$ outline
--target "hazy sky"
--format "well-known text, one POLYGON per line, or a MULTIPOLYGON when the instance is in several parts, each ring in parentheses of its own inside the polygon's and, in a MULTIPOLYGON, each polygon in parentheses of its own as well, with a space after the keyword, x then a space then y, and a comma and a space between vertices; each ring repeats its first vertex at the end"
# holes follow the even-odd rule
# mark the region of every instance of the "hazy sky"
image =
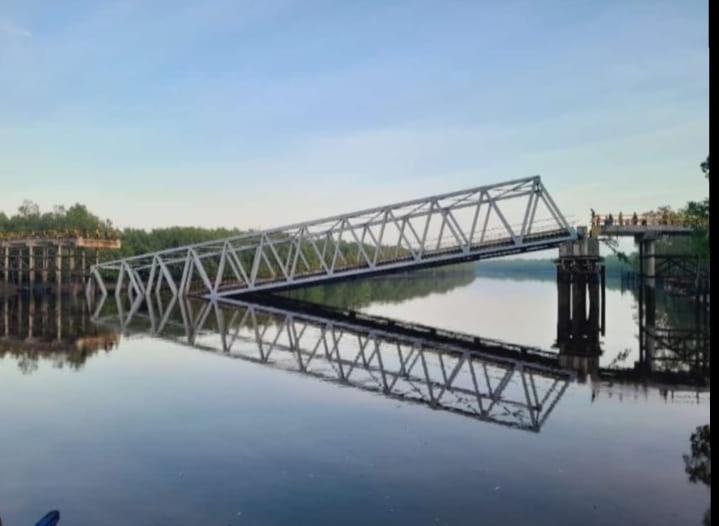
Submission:
POLYGON ((699 165, 708 153, 708 26, 706 1, 471 1, 347 0, 80 1, 0 0, 0 210, 13 213, 25 197, 39 202, 43 208, 80 201, 120 226, 188 225, 252 227, 269 226, 539 173, 564 213, 585 222, 589 208, 633 211, 664 205, 679 206, 708 192, 699 165))

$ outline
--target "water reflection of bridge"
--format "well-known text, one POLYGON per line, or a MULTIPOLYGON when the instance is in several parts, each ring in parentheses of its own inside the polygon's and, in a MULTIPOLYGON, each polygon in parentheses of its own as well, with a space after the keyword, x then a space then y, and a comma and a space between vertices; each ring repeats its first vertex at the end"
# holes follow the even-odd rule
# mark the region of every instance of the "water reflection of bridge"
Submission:
POLYGON ((307 309, 308 304, 268 297, 220 303, 195 300, 175 296, 166 301, 159 297, 145 303, 145 309, 125 305, 121 300, 98 306, 97 322, 131 334, 146 334, 203 349, 383 395, 392 399, 415 403, 467 417, 531 431, 539 432, 569 384, 573 374, 557 366, 549 352, 402 322, 314 305, 307 309))
MULTIPOLYGON (((576 373, 581 381, 589 374, 594 386, 624 384, 642 387, 655 386, 662 390, 702 390, 708 386, 708 340, 697 340, 694 333, 672 333, 672 338, 661 338, 659 333, 671 331, 655 324, 647 337, 645 317, 639 322, 643 337, 639 360, 626 367, 623 359, 601 368, 599 308, 562 309, 560 298, 560 312, 575 314, 571 320, 558 320, 558 353, 365 314, 349 309, 333 308, 285 297, 258 295, 217 302, 156 294, 144 297, 115 296, 113 302, 104 296, 95 311, 97 321, 130 334, 145 334, 370 391, 483 420, 538 432, 576 373)), ((581 287, 569 287, 570 292, 600 290, 580 280, 581 287)), ((656 310, 656 305, 646 304, 640 309, 643 313, 656 310)))

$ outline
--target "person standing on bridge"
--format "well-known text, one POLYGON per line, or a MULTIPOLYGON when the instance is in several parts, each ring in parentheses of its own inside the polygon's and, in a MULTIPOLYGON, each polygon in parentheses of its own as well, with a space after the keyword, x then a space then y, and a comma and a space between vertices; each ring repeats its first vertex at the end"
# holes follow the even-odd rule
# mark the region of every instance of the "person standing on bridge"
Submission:
POLYGON ((632 225, 635 225, 635 227, 638 223, 638 217, 636 212, 634 212, 632 218, 632 225))

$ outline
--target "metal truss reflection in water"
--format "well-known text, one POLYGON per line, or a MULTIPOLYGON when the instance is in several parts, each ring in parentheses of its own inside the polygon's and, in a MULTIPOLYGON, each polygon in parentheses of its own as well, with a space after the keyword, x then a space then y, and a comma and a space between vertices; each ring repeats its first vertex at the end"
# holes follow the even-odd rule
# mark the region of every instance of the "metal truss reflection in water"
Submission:
POLYGON ((433 330, 426 327, 352 313, 341 319, 288 307, 250 301, 205 302, 175 296, 165 302, 158 295, 151 299, 142 298, 143 310, 134 302, 129 311, 121 298, 96 306, 95 322, 119 328, 126 334, 145 334, 238 358, 381 394, 389 398, 414 403, 480 420, 535 432, 539 432, 574 377, 573 373, 548 364, 549 360, 539 354, 531 355, 515 346, 491 340, 472 339, 473 346, 460 339, 432 337, 433 330))

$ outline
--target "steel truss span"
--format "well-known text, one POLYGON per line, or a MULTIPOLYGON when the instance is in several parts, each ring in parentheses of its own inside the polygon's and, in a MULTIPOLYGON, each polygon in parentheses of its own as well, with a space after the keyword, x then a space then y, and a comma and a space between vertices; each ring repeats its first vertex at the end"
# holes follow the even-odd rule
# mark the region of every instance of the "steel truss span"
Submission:
MULTIPOLYGON (((139 298, 130 305, 127 297, 116 296, 114 302, 103 299, 97 306, 93 318, 95 322, 121 330, 125 335, 146 334, 229 356, 380 394, 392 399, 415 403, 479 420, 538 433, 573 378, 573 374, 560 368, 525 360, 469 349, 463 342, 480 339, 471 337, 457 338, 457 343, 410 336, 406 332, 394 332, 391 325, 382 329, 370 328, 360 322, 342 321, 282 307, 239 300, 216 302, 175 296, 168 298, 155 296, 147 300, 139 298)), ((516 346, 508 344, 506 351, 520 356, 516 346)), ((488 339, 488 348, 497 350, 499 342, 488 339)))
POLYGON ((413 200, 318 220, 295 224, 93 265, 87 284, 88 291, 96 286, 102 295, 125 290, 132 296, 149 296, 153 290, 166 291, 174 295, 192 295, 215 299, 250 292, 271 291, 416 268, 449 264, 550 248, 577 238, 577 232, 567 221, 545 188, 539 176, 526 178, 413 200))

